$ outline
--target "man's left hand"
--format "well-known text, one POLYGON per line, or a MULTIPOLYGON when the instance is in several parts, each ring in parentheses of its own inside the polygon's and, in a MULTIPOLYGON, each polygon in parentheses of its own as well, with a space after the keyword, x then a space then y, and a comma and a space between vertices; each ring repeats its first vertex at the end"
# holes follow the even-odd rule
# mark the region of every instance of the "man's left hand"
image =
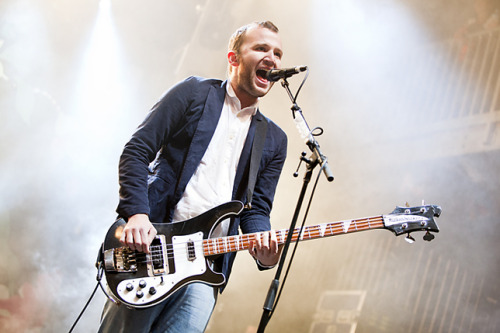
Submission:
POLYGON ((280 257, 281 252, 281 248, 278 244, 276 233, 274 230, 258 233, 256 239, 251 239, 249 242, 249 252, 262 266, 267 267, 271 267, 275 266, 278 262, 280 257))

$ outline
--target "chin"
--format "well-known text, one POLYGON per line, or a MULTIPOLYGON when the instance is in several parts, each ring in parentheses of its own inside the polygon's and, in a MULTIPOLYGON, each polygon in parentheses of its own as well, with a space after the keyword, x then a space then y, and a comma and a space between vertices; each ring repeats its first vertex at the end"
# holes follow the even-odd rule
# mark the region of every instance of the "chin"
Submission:
POLYGON ((270 91, 272 87, 272 83, 269 87, 262 91, 262 96, 259 97, 261 97, 265 96, 270 91))
POLYGON ((270 83, 267 87, 263 87, 257 86, 254 87, 254 92, 256 93, 257 97, 262 97, 266 95, 270 90, 272 86, 272 83, 270 83))

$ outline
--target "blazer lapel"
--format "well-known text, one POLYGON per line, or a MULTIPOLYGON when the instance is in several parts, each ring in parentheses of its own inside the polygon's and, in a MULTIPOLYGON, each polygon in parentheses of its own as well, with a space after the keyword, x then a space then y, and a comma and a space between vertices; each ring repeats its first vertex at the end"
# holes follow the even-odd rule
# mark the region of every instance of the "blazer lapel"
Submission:
POLYGON ((189 148, 174 198, 177 203, 180 199, 190 179, 196 170, 209 144, 214 133, 220 117, 224 101, 227 81, 226 81, 219 87, 210 87, 205 106, 189 148))

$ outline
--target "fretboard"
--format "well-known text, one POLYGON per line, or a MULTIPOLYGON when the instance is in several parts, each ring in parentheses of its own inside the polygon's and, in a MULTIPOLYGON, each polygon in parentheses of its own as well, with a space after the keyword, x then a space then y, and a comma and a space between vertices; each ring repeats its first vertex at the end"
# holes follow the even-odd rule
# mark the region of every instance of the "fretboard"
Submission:
MULTIPOLYGON (((294 229, 292 237, 292 242, 315 239, 355 232, 367 230, 384 228, 384 220, 382 215, 373 217, 327 223, 310 226, 305 226, 301 233, 300 227, 294 229)), ((203 242, 204 255, 209 256, 249 249, 250 240, 254 240, 258 237, 263 237, 261 232, 260 233, 248 234, 206 239, 203 242)), ((276 230, 279 245, 284 244, 288 236, 289 229, 276 230)))

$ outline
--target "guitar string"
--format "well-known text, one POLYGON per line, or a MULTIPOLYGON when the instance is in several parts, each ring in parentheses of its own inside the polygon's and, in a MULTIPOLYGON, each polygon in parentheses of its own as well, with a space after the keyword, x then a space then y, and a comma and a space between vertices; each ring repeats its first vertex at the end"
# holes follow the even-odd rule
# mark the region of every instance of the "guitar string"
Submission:
MULTIPOLYGON (((238 235, 223 237, 216 239, 211 239, 197 240, 192 242, 192 244, 201 242, 205 243, 208 254, 217 254, 222 251, 229 244, 230 250, 247 249, 250 238, 254 238, 257 234, 250 234, 239 236, 238 235), (210 252, 214 247, 217 252, 213 253, 210 252), (243 244, 243 246, 237 245, 238 244, 243 244), (236 241, 240 239, 243 241, 236 241), (215 242, 215 244, 209 244, 215 242)), ((328 223, 324 224, 325 228, 324 232, 321 231, 323 225, 317 225, 306 228, 303 234, 307 233, 309 239, 314 238, 330 236, 336 234, 340 234, 344 232, 343 222, 336 223, 328 223), (327 227, 329 230, 328 234, 326 231, 327 227)), ((366 218, 368 219, 358 220, 353 224, 355 231, 359 231, 366 230, 371 228, 370 223, 382 222, 382 219, 366 218)), ((184 243, 177 243, 174 245, 166 245, 167 250, 167 254, 171 254, 174 251, 179 251, 172 248, 175 246, 179 246, 186 249, 188 243, 182 242, 184 243)), ((295 228, 293 238, 296 240, 298 236, 299 228, 295 228)), ((281 230, 285 232, 286 237, 289 230, 281 230)), ((382 225, 377 224, 376 227, 381 227, 382 225)), ((155 246, 160 249, 161 254, 161 246, 155 246)))
MULTIPOLYGON (((250 238, 254 238, 257 234, 247 234, 249 235, 235 236, 229 236, 215 239, 215 245, 209 243, 214 243, 213 239, 208 239, 192 241, 191 244, 203 242, 206 248, 208 248, 207 253, 208 255, 218 254, 226 250, 228 244, 231 251, 232 250, 247 249, 250 238), (237 241, 238 238, 243 241, 237 241), (241 246, 237 244, 244 244, 241 246)), ((322 237, 326 237, 337 234, 341 234, 345 231, 343 225, 339 225, 343 222, 336 223, 325 223, 325 230, 322 235, 321 229, 321 225, 310 226, 304 230, 303 234, 308 233, 308 239, 322 237), (326 232, 326 228, 330 229, 328 233, 326 232)), ((368 218, 368 219, 356 221, 353 225, 357 231, 367 230, 374 227, 370 227, 370 223, 381 222, 381 219, 368 218)), ((187 253, 190 251, 181 251, 187 248, 188 241, 171 245, 166 244, 167 255, 170 259, 169 255, 173 252, 187 253), (178 247, 181 249, 176 249, 173 247, 178 247)), ((298 237, 299 228, 295 228, 292 240, 296 240, 298 237)), ((158 255, 162 254, 161 246, 154 246, 151 248, 159 248, 158 251, 152 251, 158 255)), ((282 230, 286 233, 283 237, 287 236, 289 230, 282 230)), ((382 226, 377 224, 377 227, 382 226)))
MULTIPOLYGON (((229 236, 211 239, 198 240, 165 245, 166 260, 170 260, 174 258, 174 254, 181 255, 185 254, 189 257, 190 250, 188 248, 188 244, 193 244, 193 250, 201 245, 204 250, 204 255, 208 256, 241 250, 248 249, 251 238, 255 239, 259 233, 250 234, 229 236)), ((292 241, 296 241, 300 237, 307 239, 312 239, 331 236, 345 233, 344 228, 345 221, 338 222, 326 223, 307 227, 303 230, 302 235, 298 235, 300 228, 295 228, 293 232, 292 241)), ((350 221, 349 230, 353 227, 356 230, 350 231, 360 231, 383 227, 383 216, 378 217, 358 219, 350 221)), ((150 259, 146 258, 139 259, 138 263, 145 263, 149 261, 159 261, 163 260, 163 251, 161 245, 153 245, 151 249, 150 259)), ((282 241, 288 237, 289 230, 285 229, 277 231, 282 241)), ((140 252, 135 252, 136 257, 143 257, 147 254, 140 252)), ((263 237, 261 232, 261 242, 263 237)))

